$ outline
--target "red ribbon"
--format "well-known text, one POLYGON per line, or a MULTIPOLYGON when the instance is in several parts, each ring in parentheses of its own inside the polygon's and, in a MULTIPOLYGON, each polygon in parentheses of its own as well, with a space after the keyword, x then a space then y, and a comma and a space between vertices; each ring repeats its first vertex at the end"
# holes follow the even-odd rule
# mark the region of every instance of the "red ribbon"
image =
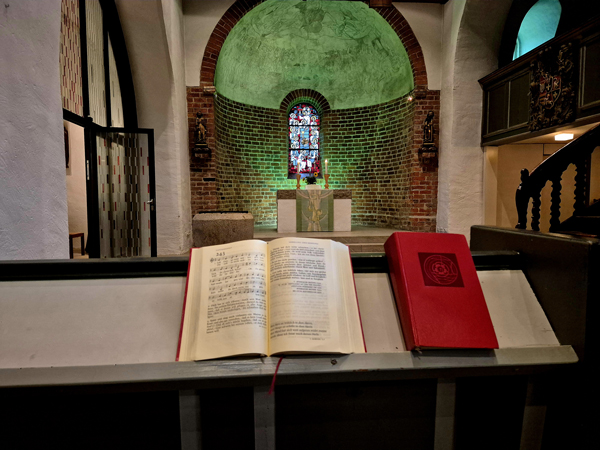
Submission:
POLYGON ((268 392, 268 395, 271 395, 273 392, 275 387, 276 377, 281 363, 283 359, 283 357, 280 357, 278 362, 273 376, 272 381, 270 388, 268 392))

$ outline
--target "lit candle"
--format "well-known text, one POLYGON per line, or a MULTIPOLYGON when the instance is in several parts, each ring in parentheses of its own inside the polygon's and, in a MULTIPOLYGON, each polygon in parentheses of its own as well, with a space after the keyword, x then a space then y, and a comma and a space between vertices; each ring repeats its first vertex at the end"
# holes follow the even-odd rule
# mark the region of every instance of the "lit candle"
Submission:
POLYGON ((325 174, 328 174, 328 161, 326 158, 325 165, 325 174))

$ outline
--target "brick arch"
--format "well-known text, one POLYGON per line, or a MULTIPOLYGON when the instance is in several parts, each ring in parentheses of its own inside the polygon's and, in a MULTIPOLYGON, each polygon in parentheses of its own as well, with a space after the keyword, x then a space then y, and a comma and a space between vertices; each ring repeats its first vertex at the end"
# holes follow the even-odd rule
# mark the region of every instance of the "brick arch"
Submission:
MULTIPOLYGON (((237 0, 223 15, 215 27, 207 43, 200 68, 200 87, 202 88, 213 85, 217 61, 223 45, 230 31, 245 14, 265 0, 237 0)), ((405 18, 394 6, 389 7, 378 7, 372 8, 381 15, 398 35, 407 52, 412 69, 415 87, 426 88, 428 84, 424 57, 419 43, 405 18)))
POLYGON ((200 72, 200 87, 202 88, 213 85, 217 61, 221 50, 226 38, 232 29, 243 16, 265 0, 237 0, 223 15, 215 27, 207 43, 202 60, 200 72))
POLYGON ((315 90, 307 89, 299 89, 291 92, 283 99, 280 106, 280 110, 287 115, 292 106, 298 103, 303 102, 312 103, 316 108, 320 115, 325 114, 330 111, 330 104, 324 96, 315 90))
POLYGON ((417 39, 408 23, 404 17, 394 6, 389 7, 377 7, 373 8, 386 20, 399 37, 407 52, 413 73, 415 88, 426 88, 428 84, 425 62, 421 47, 417 39))
MULTIPOLYGON (((286 129, 288 125, 289 113, 293 106, 297 105, 299 103, 309 103, 315 107, 321 119, 321 125, 323 125, 325 118, 330 110, 330 105, 325 96, 315 90, 309 89, 298 89, 288 93, 282 101, 279 109, 286 122, 286 129)), ((285 150, 289 165, 289 137, 286 137, 287 144, 285 150)), ((288 173, 288 179, 295 179, 296 175, 290 174, 288 173)), ((319 154, 322 155, 322 148, 319 148, 319 154)), ((322 178, 322 174, 318 177, 322 178)), ((320 139, 322 141, 322 134, 320 139)))

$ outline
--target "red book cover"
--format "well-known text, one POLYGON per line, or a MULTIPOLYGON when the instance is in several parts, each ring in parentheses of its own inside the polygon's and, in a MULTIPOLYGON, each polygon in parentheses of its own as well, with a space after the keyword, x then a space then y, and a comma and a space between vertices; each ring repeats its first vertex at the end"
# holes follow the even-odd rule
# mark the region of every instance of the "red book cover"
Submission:
POLYGON ((498 348, 498 343, 469 248, 464 235, 432 233, 394 232, 384 245, 389 265, 390 277, 399 313, 407 350, 418 348, 498 348))

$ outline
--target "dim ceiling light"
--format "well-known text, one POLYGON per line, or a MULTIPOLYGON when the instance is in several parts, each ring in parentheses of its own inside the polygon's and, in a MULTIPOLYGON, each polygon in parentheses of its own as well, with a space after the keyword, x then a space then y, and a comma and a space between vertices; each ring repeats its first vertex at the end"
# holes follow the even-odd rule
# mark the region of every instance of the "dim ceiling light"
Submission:
POLYGON ((572 140, 574 135, 571 133, 563 133, 555 135, 555 141, 565 141, 572 140))

